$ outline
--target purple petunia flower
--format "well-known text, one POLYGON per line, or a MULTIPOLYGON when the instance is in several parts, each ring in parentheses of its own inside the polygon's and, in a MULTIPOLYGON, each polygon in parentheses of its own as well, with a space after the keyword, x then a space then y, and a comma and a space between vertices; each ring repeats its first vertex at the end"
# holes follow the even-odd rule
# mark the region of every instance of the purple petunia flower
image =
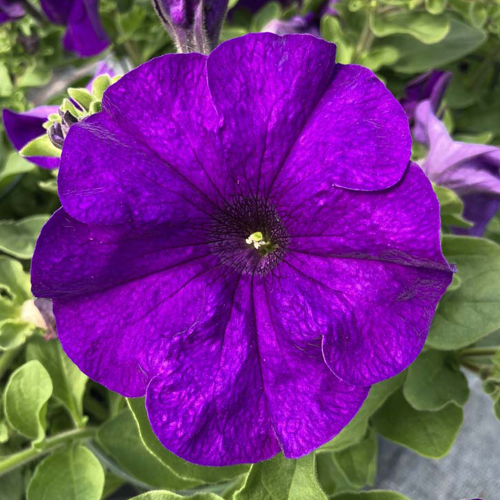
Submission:
POLYGON ((430 147, 429 153, 422 167, 429 179, 437 184, 453 190, 461 197, 464 203, 464 217, 475 224, 471 229, 454 229, 455 233, 482 236, 488 223, 498 210, 500 202, 500 148, 488 145, 466 143, 455 141, 451 138, 444 124, 435 115, 431 102, 427 100, 421 103, 416 110, 415 121, 422 135, 422 142, 430 147))
MULTIPOLYGON (((58 112, 59 106, 39 106, 25 112, 17 112, 7 109, 3 109, 2 114, 3 122, 7 136, 16 150, 19 151, 31 141, 47 132, 43 125, 47 120, 50 114, 54 114, 58 112)), ((43 168, 53 169, 59 167, 60 159, 52 157, 27 157, 26 159, 43 168)), ((115 76, 115 72, 106 62, 102 61, 97 66, 93 78, 87 86, 87 90, 91 90, 94 79, 103 74, 108 74, 112 77, 115 76)))
POLYGON ((63 39, 63 44, 66 49, 74 52, 82 57, 90 57, 98 54, 108 47, 109 41, 100 21, 98 9, 99 5, 99 0, 41 0, 42 9, 51 22, 63 25, 67 27, 65 35, 63 39))
POLYGON ((25 10, 22 1, 16 0, 0 0, 0 25, 6 22, 14 20, 23 17, 25 14, 25 10))
POLYGON ((408 366, 422 349, 437 303, 453 277, 440 248, 439 204, 423 171, 409 162, 411 141, 407 118, 400 105, 372 72, 360 66, 335 64, 335 45, 308 35, 277 36, 266 32, 226 41, 210 54, 167 54, 132 70, 104 93, 102 111, 71 127, 64 143, 58 180, 62 206, 42 229, 32 262, 33 295, 52 298, 60 342, 71 359, 94 380, 128 397, 145 397, 152 428, 165 447, 186 460, 204 465, 224 465, 264 460, 283 450, 286 457, 300 457, 333 438, 351 419, 363 403, 371 384, 395 375, 408 366))
MULTIPOLYGON (((413 122, 416 109, 420 102, 429 99, 432 112, 437 113, 443 97, 450 82, 452 77, 452 73, 439 70, 432 70, 410 81, 405 87, 405 96, 400 101, 410 121, 413 122)), ((416 139, 420 141, 421 133, 418 128, 413 132, 417 134, 416 139)))

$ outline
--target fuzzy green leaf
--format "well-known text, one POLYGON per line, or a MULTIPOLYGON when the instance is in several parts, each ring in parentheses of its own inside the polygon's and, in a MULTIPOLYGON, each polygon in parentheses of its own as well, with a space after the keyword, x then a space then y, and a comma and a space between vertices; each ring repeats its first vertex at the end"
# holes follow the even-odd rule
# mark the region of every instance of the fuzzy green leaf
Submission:
POLYGON ((49 139, 48 135, 45 134, 34 139, 27 144, 21 149, 20 154, 25 157, 53 157, 60 158, 62 150, 55 147, 49 139))
POLYGON ((100 463, 90 451, 83 446, 78 445, 53 454, 47 458, 37 467, 28 487, 27 500, 100 500, 104 484, 104 472, 100 463))
POLYGON ((411 500, 407 497, 397 492, 385 490, 374 490, 370 491, 353 493, 355 492, 344 492, 339 494, 332 497, 332 500, 411 500))
POLYGON ((7 158, 7 160, 0 171, 0 183, 7 180, 12 177, 18 175, 30 172, 36 169, 36 166, 32 163, 29 162, 20 156, 17 152, 12 152, 7 158))
POLYGON ((179 476, 145 447, 140 436, 137 424, 130 410, 126 410, 111 420, 107 422, 99 429, 97 438, 101 446, 123 469, 136 478, 154 488, 187 489, 199 485, 201 481, 196 481, 185 479, 179 476))
POLYGON ((110 86, 113 82, 108 74, 104 74, 97 77, 94 81, 92 85, 92 94, 94 98, 98 101, 102 101, 104 91, 110 86))
POLYGON ((374 429, 386 438, 410 449, 425 457, 432 458, 441 458, 449 452, 454 442, 463 421, 463 410, 456 405, 450 404, 438 411, 416 411, 405 399, 402 391, 398 391, 388 399, 386 403, 373 417, 374 429))
POLYGON ((4 408, 7 421, 16 431, 37 443, 42 441, 45 436, 45 422, 46 404, 52 394, 52 382, 47 371, 39 361, 34 360, 26 363, 14 371, 10 377, 4 392, 4 408))
POLYGON ((36 337, 28 344, 26 355, 28 359, 35 359, 41 362, 48 372, 51 378, 53 385, 53 396, 64 405, 73 419, 76 425, 81 426, 84 422, 82 408, 82 400, 88 378, 67 356, 62 349, 59 341, 48 341, 40 337, 36 337))
POLYGON ((172 492, 166 491, 151 491, 135 497, 129 500, 223 500, 222 497, 212 493, 197 493, 191 496, 184 496, 178 495, 172 492))
POLYGON ((9 220, 0 221, 0 250, 19 259, 29 259, 32 257, 35 243, 40 233, 42 227, 50 216, 43 215, 35 215, 16 221, 7 221, 9 220))
POLYGON ((68 95, 84 109, 88 111, 93 100, 93 97, 89 91, 85 88, 68 88, 67 91, 68 95))
POLYGON ((397 34, 406 34, 415 38, 424 44, 435 44, 445 38, 450 29, 449 19, 445 16, 435 16, 423 11, 417 12, 411 12, 398 10, 385 15, 375 14, 370 16, 370 25, 373 32, 377 37, 384 37, 397 34))
POLYGON ((417 410, 437 411, 452 402, 460 406, 466 405, 469 395, 469 391, 467 379, 461 371, 460 366, 455 356, 444 351, 428 350, 421 354, 409 368, 403 390, 406 400, 417 410))
POLYGON ((444 236, 442 243, 444 253, 449 262, 455 263, 458 269, 458 275, 462 283, 460 287, 447 292, 439 303, 427 341, 427 345, 436 349, 447 350, 459 349, 475 342, 486 335, 500 328, 500 247, 494 243, 485 239, 459 236, 444 236))
POLYGON ((311 454, 299 459, 286 459, 281 453, 270 460, 264 461, 253 465, 243 488, 234 495, 234 500, 253 500, 257 499, 280 500, 302 500, 306 499, 327 500, 327 496, 320 487, 316 477, 315 455, 311 454))

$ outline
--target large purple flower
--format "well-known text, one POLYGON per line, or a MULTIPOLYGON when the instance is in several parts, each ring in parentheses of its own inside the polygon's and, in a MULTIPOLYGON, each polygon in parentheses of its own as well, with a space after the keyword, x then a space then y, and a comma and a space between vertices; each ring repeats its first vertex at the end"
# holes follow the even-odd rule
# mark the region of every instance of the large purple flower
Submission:
POLYGON ((452 273, 440 250, 439 206, 428 179, 417 165, 408 165, 411 140, 404 110, 371 71, 359 66, 334 64, 335 46, 308 35, 277 36, 266 32, 224 42, 207 57, 199 54, 169 54, 151 61, 130 72, 104 93, 103 111, 71 127, 63 148, 58 188, 63 206, 44 227, 33 257, 32 278, 34 296, 53 298, 58 331, 64 350, 84 372, 107 387, 129 397, 144 396, 154 432, 168 449, 187 460, 206 465, 222 465, 263 460, 283 450, 287 457, 300 457, 334 437, 350 420, 364 401, 370 385, 400 372, 414 360, 423 346, 436 305, 451 280, 452 273))
POLYGON ((41 0, 41 4, 44 12, 49 19, 54 23, 63 25, 67 27, 63 42, 64 47, 69 51, 73 51, 82 57, 88 57, 96 55, 109 46, 109 40, 100 21, 98 9, 99 4, 99 0, 41 0))
POLYGON ((500 148, 491 145, 475 144, 454 141, 450 136, 444 124, 435 116, 431 101, 427 100, 417 106, 415 117, 415 124, 422 134, 421 142, 429 146, 429 153, 422 166, 429 179, 437 184, 448 188, 456 192, 464 202, 464 217, 475 224, 471 229, 455 229, 456 233, 482 236, 488 223, 498 210, 500 203, 500 148))

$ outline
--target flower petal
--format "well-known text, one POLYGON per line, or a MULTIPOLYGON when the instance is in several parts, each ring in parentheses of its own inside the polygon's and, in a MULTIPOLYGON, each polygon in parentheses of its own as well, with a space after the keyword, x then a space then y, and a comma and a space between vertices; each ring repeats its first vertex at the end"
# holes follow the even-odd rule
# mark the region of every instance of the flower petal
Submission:
MULTIPOLYGON (((19 151, 32 140, 46 133, 43 125, 51 113, 57 113, 58 106, 40 106, 26 112, 20 113, 15 112, 8 109, 3 109, 3 121, 6 132, 11 142, 17 151, 19 151)), ((28 160, 43 168, 57 168, 59 165, 59 158, 39 157, 27 157, 28 160)))
POLYGON ((60 197, 63 206, 68 213, 80 221, 90 223, 111 224, 135 222, 148 223, 175 222, 200 217, 211 204, 204 193, 198 190, 154 153, 131 132, 115 121, 106 112, 100 112, 76 124, 72 125, 65 140, 58 180, 60 197))
POLYGON ((218 158, 216 129, 219 125, 219 119, 212 104, 208 88, 206 72, 206 55, 194 54, 171 54, 154 59, 142 65, 125 75, 115 84, 106 91, 103 100, 103 108, 120 126, 129 130, 159 157, 204 192, 216 197, 218 194, 215 182, 222 182, 218 173, 213 171, 220 163, 218 158))
POLYGON ((464 203, 464 209, 463 214, 464 218, 474 223, 474 226, 470 228, 460 228, 456 227, 452 228, 452 233, 473 236, 482 237, 490 220, 495 216, 500 206, 500 200, 498 196, 493 195, 486 193, 475 193, 473 194, 467 194, 461 197, 464 203))
POLYGON ((31 275, 33 294, 38 297, 64 297, 90 293, 111 288, 165 270, 181 263, 211 255, 205 244, 200 244, 200 235, 189 233, 182 224, 175 226, 165 224, 139 228, 128 225, 110 226, 88 225, 77 221, 61 208, 55 212, 43 228, 37 243, 32 262, 31 275))
POLYGON ((407 117, 401 106, 373 72, 361 66, 337 64, 331 84, 314 109, 276 179, 274 193, 285 191, 297 182, 304 183, 316 182, 319 178, 334 186, 367 191, 389 188, 400 180, 410 159, 411 139, 407 117))
POLYGON ((416 164, 411 164, 402 180, 395 186, 385 191, 365 192, 346 190, 332 187, 326 183, 313 184, 307 189, 300 184, 289 190, 283 198, 275 203, 290 234, 289 251, 326 257, 345 257, 362 260, 372 259, 420 267, 427 267, 445 270, 450 269, 441 251, 440 236, 439 203, 426 176, 416 164))
POLYGON ((274 428, 286 458, 297 458, 306 454, 330 440, 342 430, 356 414, 367 396, 369 388, 354 387, 338 379, 327 367, 321 351, 321 336, 324 330, 317 320, 318 297, 314 295, 317 287, 283 266, 275 274, 262 279, 256 278, 254 294, 259 349, 264 387, 274 428))
POLYGON ((205 319, 203 323, 184 335, 177 336, 160 375, 152 380, 147 391, 146 404, 150 421, 156 434, 165 447, 182 458, 201 465, 219 466, 238 463, 255 462, 270 458, 280 451, 273 428, 261 372, 261 360, 256 339, 255 320, 251 304, 251 277, 242 274, 238 287, 229 287, 222 297, 212 296, 216 304, 228 303, 223 315, 205 319))
POLYGON ((215 323, 222 322, 228 314, 230 294, 235 285, 232 279, 218 280, 212 279, 214 260, 209 257, 204 259, 196 259, 180 263, 165 270, 107 290, 74 297, 63 297, 54 299, 54 310, 59 338, 66 353, 78 367, 92 379, 125 396, 132 397, 144 396, 149 380, 159 373, 163 363, 171 358, 171 345, 176 345, 176 338, 190 335, 215 323))

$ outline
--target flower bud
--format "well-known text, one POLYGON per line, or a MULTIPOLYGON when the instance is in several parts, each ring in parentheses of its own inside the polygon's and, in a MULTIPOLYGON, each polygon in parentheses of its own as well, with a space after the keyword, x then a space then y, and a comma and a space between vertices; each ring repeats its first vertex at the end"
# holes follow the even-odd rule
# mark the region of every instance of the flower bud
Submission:
POLYGON ((222 24, 227 10, 228 0, 152 0, 157 13, 177 47, 178 51, 183 53, 192 52, 208 53, 217 45, 222 24))

